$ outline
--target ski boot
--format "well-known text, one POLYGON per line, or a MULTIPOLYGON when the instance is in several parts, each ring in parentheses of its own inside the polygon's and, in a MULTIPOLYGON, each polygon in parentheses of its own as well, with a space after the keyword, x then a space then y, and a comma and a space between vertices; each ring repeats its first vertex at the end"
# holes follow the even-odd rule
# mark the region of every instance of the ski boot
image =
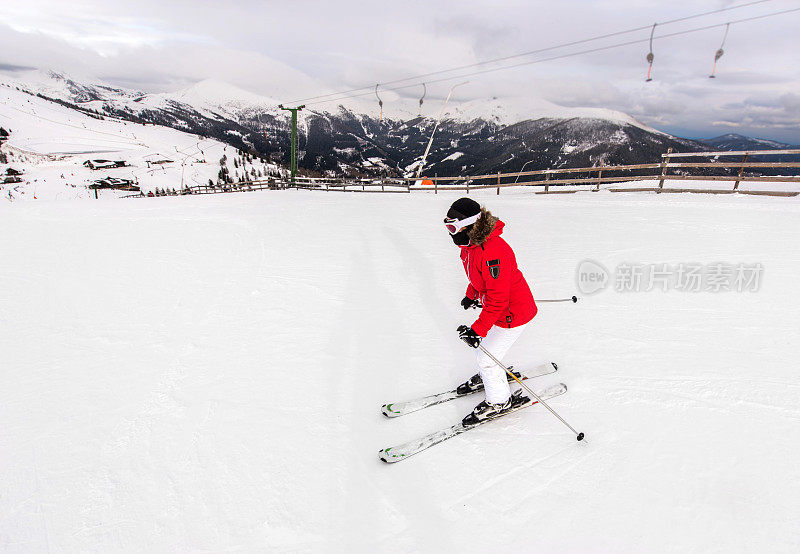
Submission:
POLYGON ((462 420, 462 425, 468 427, 497 417, 506 413, 512 409, 531 401, 529 397, 521 395, 522 390, 520 389, 513 392, 509 399, 505 403, 495 404, 491 404, 485 401, 485 400, 478 404, 475 409, 462 420))
MULTIPOLYGON (((459 396, 470 394, 479 390, 483 390, 484 386, 480 374, 476 374, 465 382, 457 387, 456 391, 459 396)), ((509 370, 519 379, 523 379, 521 373, 513 370, 513 366, 509 366, 509 370)), ((514 381, 507 373, 506 375, 507 381, 510 382, 514 381)))

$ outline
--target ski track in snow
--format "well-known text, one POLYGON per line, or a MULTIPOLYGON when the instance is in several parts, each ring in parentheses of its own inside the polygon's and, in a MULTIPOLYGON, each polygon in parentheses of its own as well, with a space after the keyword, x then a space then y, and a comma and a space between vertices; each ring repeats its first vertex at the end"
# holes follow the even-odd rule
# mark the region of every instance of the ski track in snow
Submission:
POLYGON ((800 307, 792 289, 800 267, 800 203, 794 199, 595 193, 545 197, 521 193, 477 196, 507 223, 506 236, 538 299, 575 294, 575 268, 586 258, 612 269, 619 263, 763 263, 762 289, 751 293, 603 292, 571 304, 540 304, 540 314, 506 358, 521 371, 552 359, 560 371, 536 380, 537 387, 565 381, 570 391, 549 403, 588 438, 581 444, 542 407, 534 407, 456 437, 398 464, 381 464, 377 450, 454 424, 481 399, 476 394, 389 421, 378 412, 383 403, 445 391, 474 374, 473 352, 456 338, 455 328, 477 315, 458 306, 466 284, 457 254, 440 221, 454 195, 338 195, 300 191, 270 191, 199 197, 0 204, 0 550, 7 552, 89 551, 477 552, 514 550, 556 552, 788 552, 800 550, 800 466, 796 463, 800 436, 796 358, 800 307))

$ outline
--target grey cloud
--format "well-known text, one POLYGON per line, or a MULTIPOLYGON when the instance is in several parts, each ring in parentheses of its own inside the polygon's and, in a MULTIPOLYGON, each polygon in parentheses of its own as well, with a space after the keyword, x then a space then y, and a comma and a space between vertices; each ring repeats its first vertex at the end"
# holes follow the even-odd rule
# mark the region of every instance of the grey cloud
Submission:
POLYGON ((31 66, 16 65, 12 64, 4 63, 0 62, 0 71, 12 73, 16 72, 29 70, 36 69, 35 67, 31 66))
MULTIPOLYGON (((110 2, 87 0, 77 5, 49 0, 29 0, 4 6, 17 23, 40 29, 38 33, 0 32, 0 47, 6 63, 98 75, 115 84, 156 91, 172 89, 208 77, 226 80, 251 91, 287 100, 358 87, 626 29, 721 7, 717 0, 648 4, 635 0, 553 2, 520 0, 489 3, 473 0, 429 2, 314 2, 301 0, 286 4, 241 0, 223 4, 206 0, 117 0, 110 2)), ((719 122, 741 125, 791 126, 797 112, 800 69, 793 54, 797 48, 796 27, 800 14, 732 26, 715 80, 707 79, 723 32, 721 28, 655 41, 654 82, 645 84, 647 43, 470 77, 470 85, 460 88, 453 102, 491 96, 539 95, 558 103, 619 109, 666 130, 685 129, 717 130, 719 122)), ((662 28, 665 33, 769 11, 770 3, 662 28)), ((617 41, 647 39, 650 30, 646 30, 528 58, 533 59, 617 41)), ((422 88, 418 86, 386 95, 386 107, 414 104, 422 88)), ((429 85, 426 105, 441 101, 452 82, 429 85)), ((793 140, 800 143, 800 129, 793 140)))
POLYGON ((780 96, 778 100, 783 107, 787 110, 792 110, 800 113, 800 94, 792 93, 787 93, 780 96))

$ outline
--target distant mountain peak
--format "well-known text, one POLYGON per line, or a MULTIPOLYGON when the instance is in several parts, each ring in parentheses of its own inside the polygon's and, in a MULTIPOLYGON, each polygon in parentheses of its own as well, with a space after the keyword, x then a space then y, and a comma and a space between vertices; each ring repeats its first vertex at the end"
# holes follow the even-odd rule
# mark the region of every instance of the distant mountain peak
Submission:
POLYGON ((665 134, 642 123, 626 113, 614 110, 602 108, 573 107, 563 106, 535 96, 520 96, 499 98, 495 96, 490 98, 473 100, 459 104, 448 110, 449 118, 458 121, 469 122, 478 119, 483 119, 498 124, 506 126, 524 121, 542 119, 571 119, 576 118, 601 120, 624 125, 631 125, 651 132, 665 134))
POLYGON ((228 115, 235 116, 241 112, 256 109, 265 111, 274 110, 277 106, 278 102, 271 98, 253 93, 226 82, 215 79, 204 79, 184 89, 171 93, 164 93, 164 97, 201 108, 224 112, 228 115))
POLYGON ((248 91, 230 83, 216 79, 208 78, 197 82, 185 88, 175 92, 174 95, 179 96, 184 96, 208 99, 221 102, 232 99, 237 99, 250 101, 255 103, 259 103, 270 99, 248 91))
POLYGON ((702 140, 701 142, 723 150, 779 150, 797 148, 793 145, 772 140, 744 136, 737 133, 729 133, 714 138, 702 140))

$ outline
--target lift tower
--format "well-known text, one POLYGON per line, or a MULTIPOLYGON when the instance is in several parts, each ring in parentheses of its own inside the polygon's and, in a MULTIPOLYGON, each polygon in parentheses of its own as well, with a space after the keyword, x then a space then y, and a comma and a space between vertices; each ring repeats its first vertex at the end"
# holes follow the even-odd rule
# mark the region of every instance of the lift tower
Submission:
POLYGON ((297 171, 297 113, 305 107, 305 104, 294 108, 286 108, 281 103, 278 107, 282 110, 291 112, 291 183, 294 184, 297 171))

